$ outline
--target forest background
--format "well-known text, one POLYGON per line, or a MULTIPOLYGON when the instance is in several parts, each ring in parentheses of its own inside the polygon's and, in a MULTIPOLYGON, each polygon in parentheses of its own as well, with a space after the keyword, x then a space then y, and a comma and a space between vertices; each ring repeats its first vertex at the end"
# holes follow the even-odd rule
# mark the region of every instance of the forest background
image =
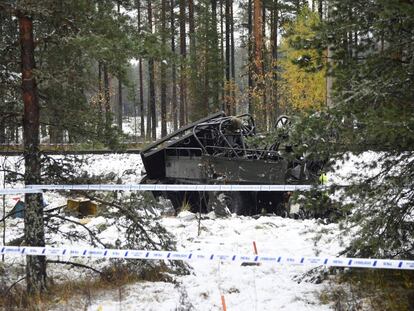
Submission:
MULTIPOLYGON (((36 75, 41 107, 41 134, 45 142, 56 143, 69 142, 73 143, 98 142, 111 145, 115 133, 122 131, 123 117, 138 117, 136 132, 129 140, 155 139, 158 121, 161 128, 159 136, 211 113, 222 110, 229 114, 253 113, 264 130, 269 129, 277 116, 298 109, 322 106, 326 104, 326 63, 317 50, 298 46, 297 39, 311 41, 316 35, 315 28, 326 13, 326 4, 315 2, 309 4, 305 1, 200 1, 22 1, 18 2, 33 19, 35 43, 36 75), (313 57, 307 66, 313 70, 304 70, 297 65, 308 62, 307 57, 313 57)), ((19 141, 18 128, 21 123, 22 106, 19 75, 18 19, 5 3, 1 15, 2 52, 0 82, 2 111, 7 111, 0 120, 0 143, 19 141)))
MULTIPOLYGON (((362 177, 343 191, 343 202, 353 202, 343 207, 348 212, 343 227, 354 234, 352 244, 343 252, 354 256, 413 259, 414 167, 414 25, 414 0, 316 0, 312 1, 290 0, 209 0, 86 1, 23 0, 19 1, 0 1, 0 144, 20 143, 24 135, 27 184, 40 183, 40 165, 39 142, 91 144, 118 148, 121 142, 151 141, 212 112, 223 110, 229 114, 252 113, 261 131, 268 132, 279 115, 288 114, 298 119, 291 138, 297 152, 310 157, 341 157, 349 151, 356 155, 374 150, 378 156, 375 161, 360 166, 360 173, 376 169, 376 176, 362 177), (128 117, 135 117, 138 126, 135 134, 129 137, 122 133, 123 123, 128 117), (157 123, 161 130, 157 135, 157 123)), ((27 194, 26 239, 27 245, 42 245, 43 234, 34 235, 30 232, 42 232, 43 215, 39 196, 27 194)), ((40 278, 32 283, 34 292, 42 288, 44 282, 40 278)), ((30 271, 40 271, 44 265, 40 262, 32 262, 30 271)), ((408 282, 412 285, 413 276, 408 273, 408 282)))

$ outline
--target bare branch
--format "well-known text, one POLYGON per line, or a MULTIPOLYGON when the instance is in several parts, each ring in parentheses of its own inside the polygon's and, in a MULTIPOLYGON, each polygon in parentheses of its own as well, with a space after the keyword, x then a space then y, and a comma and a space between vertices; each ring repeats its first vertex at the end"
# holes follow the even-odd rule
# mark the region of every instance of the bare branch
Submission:
POLYGON ((70 265, 74 267, 78 267, 82 268, 89 269, 101 275, 103 274, 102 271, 100 271, 90 266, 89 266, 79 263, 68 261, 52 260, 48 260, 45 262, 49 263, 60 264, 70 265))

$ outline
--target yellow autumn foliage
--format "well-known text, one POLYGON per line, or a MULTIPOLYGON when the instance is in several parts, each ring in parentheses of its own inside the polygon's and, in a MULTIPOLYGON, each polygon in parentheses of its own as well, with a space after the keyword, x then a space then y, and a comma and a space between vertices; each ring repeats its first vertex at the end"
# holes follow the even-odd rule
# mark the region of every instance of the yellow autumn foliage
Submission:
POLYGON ((320 109, 326 102, 326 68, 321 56, 315 48, 311 48, 311 42, 315 37, 315 28, 320 22, 317 13, 311 11, 306 7, 296 19, 284 27, 285 32, 281 42, 281 50, 282 56, 279 62, 279 67, 281 70, 281 83, 280 88, 281 94, 280 103, 284 110, 320 109))

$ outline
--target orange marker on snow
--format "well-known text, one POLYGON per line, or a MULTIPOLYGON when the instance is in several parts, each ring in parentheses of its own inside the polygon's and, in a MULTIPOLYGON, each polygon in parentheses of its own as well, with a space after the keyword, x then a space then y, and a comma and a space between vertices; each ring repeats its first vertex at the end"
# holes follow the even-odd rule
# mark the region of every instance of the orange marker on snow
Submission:
POLYGON ((257 242, 253 241, 254 253, 255 255, 259 255, 258 254, 256 243, 257 242))
POLYGON ((221 295, 221 300, 223 311, 226 311, 227 310, 226 305, 225 299, 224 295, 221 295))

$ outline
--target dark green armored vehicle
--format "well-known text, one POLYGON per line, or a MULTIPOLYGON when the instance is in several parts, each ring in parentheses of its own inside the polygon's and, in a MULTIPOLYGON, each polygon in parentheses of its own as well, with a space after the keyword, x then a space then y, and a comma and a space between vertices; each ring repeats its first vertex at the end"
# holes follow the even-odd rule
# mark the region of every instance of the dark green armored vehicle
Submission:
MULTIPOLYGON (((184 127, 171 134, 155 142, 143 150, 141 155, 146 174, 141 183, 154 184, 214 184, 263 185, 310 184, 316 181, 321 167, 318 163, 305 161, 294 156, 291 146, 286 144, 283 135, 269 146, 263 149, 255 148, 252 142, 257 135, 255 123, 252 117, 248 114, 236 116, 227 116, 221 111, 184 127)), ((167 191, 163 192, 154 192, 154 196, 161 196, 170 199, 176 211, 186 205, 194 212, 207 212, 226 208, 230 212, 242 215, 252 215, 265 212, 281 215, 286 214, 286 203, 289 198, 289 193, 272 191, 243 191, 221 192, 179 191, 174 192, 167 191)), ((284 116, 278 119, 275 126, 288 128, 290 123, 288 117, 284 116)))

